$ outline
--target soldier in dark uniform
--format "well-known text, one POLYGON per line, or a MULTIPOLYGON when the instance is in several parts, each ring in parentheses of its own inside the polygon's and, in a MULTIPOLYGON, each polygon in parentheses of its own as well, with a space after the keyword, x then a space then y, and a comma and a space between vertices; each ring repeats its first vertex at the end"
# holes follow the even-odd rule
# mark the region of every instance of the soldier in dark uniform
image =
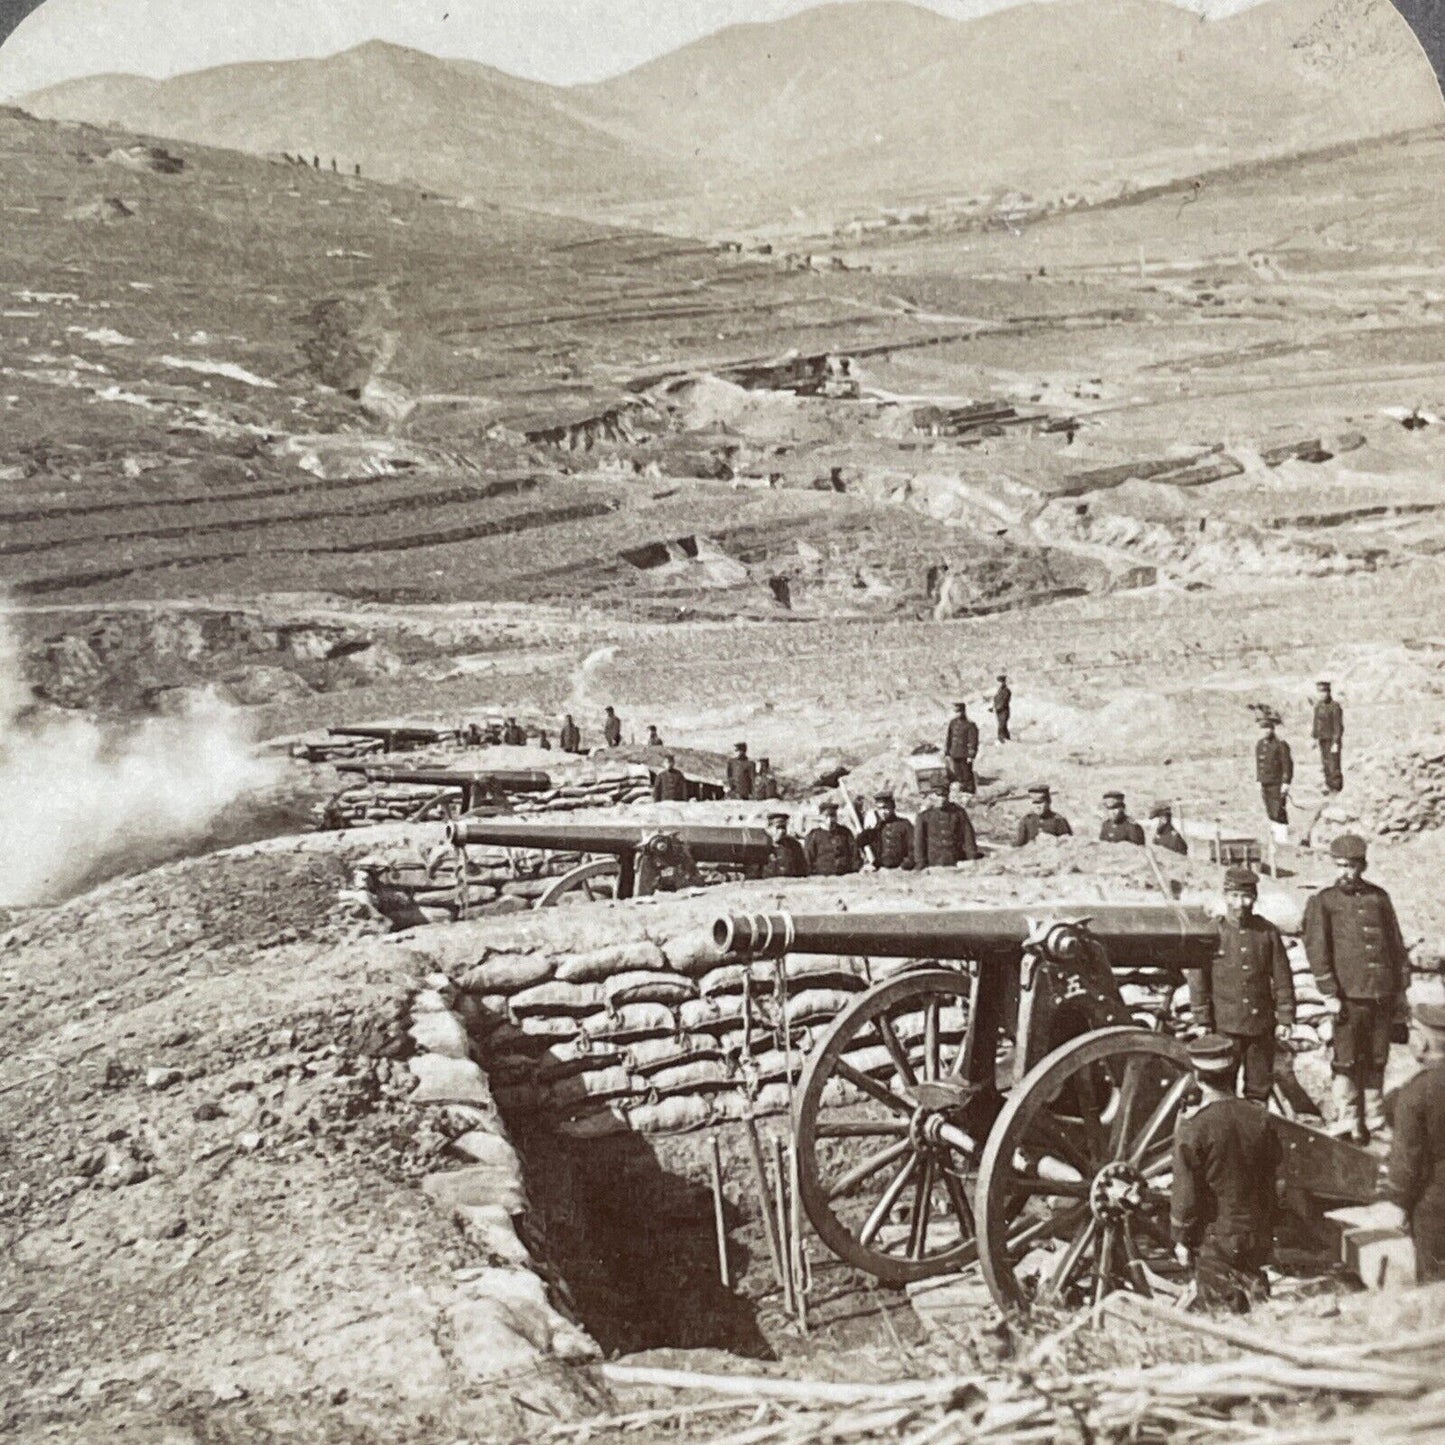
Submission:
POLYGON ((771 770, 770 760, 766 757, 758 758, 758 764, 753 787, 753 797, 759 800, 778 800, 781 796, 780 786, 776 777, 771 770))
POLYGON ((583 750, 581 735, 572 715, 567 714, 559 734, 559 745, 562 751, 574 754, 580 754, 583 750))
POLYGON ((518 747, 526 745, 526 733, 514 717, 508 717, 502 732, 502 743, 506 746, 518 747))
POLYGON ((1267 816, 1272 823, 1288 825, 1287 803, 1294 770, 1292 754, 1288 744, 1275 733, 1280 719, 1271 712, 1261 715, 1260 724, 1264 731, 1256 746, 1256 771, 1267 816))
POLYGON ((1209 968, 1187 971, 1195 1024, 1206 1033, 1224 1037, 1231 1045, 1236 1070, 1242 1072, 1244 1097, 1264 1105, 1272 1092, 1276 1043, 1287 1042, 1295 1022, 1295 998, 1291 968, 1282 938, 1275 926, 1254 913, 1259 879, 1249 868, 1230 867, 1224 877, 1225 915, 1219 926, 1219 943, 1209 968))
POLYGON ((1278 1213, 1277 1182, 1283 1151, 1267 1111, 1234 1096, 1235 1050, 1229 1039, 1207 1034, 1187 1046, 1201 1096, 1200 1104, 1179 1119, 1174 1133, 1171 1199, 1171 1231, 1180 1264, 1193 1267, 1200 1303, 1206 1308, 1227 1308, 1241 1314, 1268 1295, 1268 1282, 1262 1270, 1273 1249, 1274 1228, 1278 1213))
POLYGON ((970 794, 976 793, 977 787, 973 766, 979 747, 979 734, 977 726, 968 717, 965 703, 957 702, 955 716, 948 725, 944 749, 949 777, 970 794))
POLYGON ((992 701, 992 709, 995 715, 997 727, 997 739, 1001 744, 1011 740, 1009 726, 1011 710, 1011 691, 1008 685, 1006 674, 999 674, 996 679, 999 685, 992 701))
POLYGON ((1066 818, 1052 810, 1051 789, 1047 785, 1037 784, 1029 788, 1031 811, 1020 820, 1015 839, 1015 846, 1026 846, 1041 834, 1060 836, 1072 836, 1072 829, 1066 818))
POLYGON ((1161 801, 1154 804, 1150 809, 1149 818, 1153 831, 1149 841, 1158 846, 1183 856, 1188 855, 1188 844, 1181 834, 1174 828, 1172 821, 1172 806, 1167 802, 1161 801))
POLYGON ((736 799, 747 800, 753 797, 756 778, 755 764, 747 757, 747 743, 738 741, 735 745, 735 756, 727 762, 728 789, 730 796, 736 799))
POLYGON ((1319 748, 1325 787, 1328 792, 1337 793, 1343 789, 1342 762, 1343 715, 1342 706, 1332 696, 1332 684, 1321 680, 1317 685, 1317 698, 1314 705, 1312 735, 1319 748))
POLYGON ((551 750, 551 744, 549 736, 545 728, 539 727, 537 745, 541 750, 551 750))
POLYGON ((881 792, 876 796, 877 821, 859 837, 860 848, 871 853, 875 867, 884 870, 912 869, 913 865, 914 829, 911 823, 897 814, 895 796, 890 792, 881 792))
POLYGON ((861 861, 856 838, 852 832, 838 821, 839 804, 830 800, 819 805, 824 817, 823 823, 808 833, 804 846, 810 876, 836 876, 859 872, 861 861))
POLYGON ((1128 816, 1124 793, 1117 791, 1109 791, 1102 796, 1106 812, 1099 836, 1100 841, 1112 843, 1127 843, 1143 846, 1145 839, 1144 830, 1137 822, 1128 816))
POLYGON ((605 709, 604 726, 604 740, 607 747, 612 748, 620 746, 622 739, 622 724, 612 705, 608 705, 605 709))
POLYGON ((930 801, 920 810, 914 825, 913 868, 920 869, 954 866, 961 862, 974 861, 981 857, 972 823, 966 811, 949 797, 948 783, 941 783, 930 801))
POLYGON ((1336 838, 1329 849, 1337 867, 1337 882, 1312 896, 1304 909, 1303 932, 1306 952, 1318 986, 1333 1017, 1333 1090, 1338 1112, 1335 1133, 1382 1137, 1387 1130, 1383 1104, 1383 1080, 1393 1026, 1404 1019, 1410 964, 1395 909, 1386 891, 1364 880, 1368 852, 1363 838, 1347 834, 1336 838))
POLYGON ((664 746, 664 742, 660 735, 656 725, 649 725, 648 730, 648 735, 645 745, 649 747, 660 748, 664 746))
POLYGON ((655 802, 672 801, 686 801, 688 797, 688 783, 686 777, 676 766, 675 756, 668 754, 665 759, 665 767, 654 777, 652 793, 655 802))
POLYGON ((788 832, 789 813, 779 811, 767 814, 766 825, 772 844, 772 851, 768 860, 762 867, 759 876, 766 878, 793 877, 807 877, 809 870, 806 856, 802 843, 788 832))
POLYGON ((1393 1139, 1388 1168, 1388 1194, 1402 1210, 1415 1245, 1418 1283, 1445 1280, 1445 1004, 1417 1004, 1411 1026, 1410 1047, 1423 1069, 1401 1088, 1395 1102, 1393 1139))

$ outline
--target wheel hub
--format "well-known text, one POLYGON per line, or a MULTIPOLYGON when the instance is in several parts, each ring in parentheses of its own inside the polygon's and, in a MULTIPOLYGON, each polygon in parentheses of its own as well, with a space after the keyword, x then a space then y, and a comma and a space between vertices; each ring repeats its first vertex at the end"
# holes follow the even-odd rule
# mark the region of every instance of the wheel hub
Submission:
POLYGON ((1090 1188, 1089 1203, 1095 1218, 1106 1223, 1119 1221, 1139 1211, 1147 1198, 1147 1186, 1142 1174, 1134 1165, 1121 1161, 1116 1161, 1104 1166, 1095 1177, 1090 1188))

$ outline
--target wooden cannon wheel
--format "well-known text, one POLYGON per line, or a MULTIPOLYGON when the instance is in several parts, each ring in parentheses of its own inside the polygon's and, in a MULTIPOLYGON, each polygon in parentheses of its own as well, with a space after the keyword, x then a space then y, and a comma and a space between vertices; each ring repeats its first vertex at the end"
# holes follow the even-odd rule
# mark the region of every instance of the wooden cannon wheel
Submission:
POLYGON ((1010 1313, 1038 1304, 1064 1307, 1093 1302, 1119 1287, 1150 1295, 1160 1279, 1184 1282, 1173 1258, 1169 1229, 1169 1187, 1174 1123, 1192 1085, 1186 1054, 1180 1041, 1144 1030, 1113 1026, 1080 1036, 1047 1055, 1015 1086, 988 1137, 980 1163, 975 1200, 981 1268, 997 1304, 1010 1313))
POLYGON ((901 1284, 962 1267, 977 1258, 971 1198, 983 1134, 997 1105, 997 1096, 982 1097, 964 1082, 970 978, 965 971, 928 968, 899 975, 861 995, 836 1018, 824 1042, 812 1053, 802 1078, 797 1124, 801 1194, 809 1220, 824 1243, 840 1258, 888 1284, 901 1284))
POLYGON ((616 899, 622 869, 618 859, 610 857, 596 859, 580 864, 552 881, 538 898, 535 905, 538 909, 556 906, 565 899, 569 901, 592 901, 616 899), (575 899, 569 899, 568 895, 580 895, 575 899))

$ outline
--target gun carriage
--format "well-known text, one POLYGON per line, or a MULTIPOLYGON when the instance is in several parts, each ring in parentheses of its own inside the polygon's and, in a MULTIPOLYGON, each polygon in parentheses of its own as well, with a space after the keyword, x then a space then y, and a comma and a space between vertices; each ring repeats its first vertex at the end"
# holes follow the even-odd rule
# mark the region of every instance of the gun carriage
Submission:
MULTIPOLYGON (((714 939, 725 955, 757 959, 796 953, 866 956, 891 974, 845 1008, 808 1057, 794 1102, 802 1200, 815 1232, 838 1257, 889 1284, 902 1284, 978 1263, 995 1301, 1006 1311, 1090 1302, 1117 1288, 1167 1294, 1179 1280, 1168 1227, 1173 1126, 1193 1089, 1184 1046, 1159 1020, 1144 1028, 1125 1002, 1120 982, 1147 977, 1178 987, 1188 970, 1211 966, 1218 925, 1200 910, 1164 905, 725 917, 715 924, 714 939)), ((1297 1120, 1286 1097, 1278 1101, 1290 1199, 1317 1207, 1369 1201, 1378 1194, 1378 1159, 1297 1120)))

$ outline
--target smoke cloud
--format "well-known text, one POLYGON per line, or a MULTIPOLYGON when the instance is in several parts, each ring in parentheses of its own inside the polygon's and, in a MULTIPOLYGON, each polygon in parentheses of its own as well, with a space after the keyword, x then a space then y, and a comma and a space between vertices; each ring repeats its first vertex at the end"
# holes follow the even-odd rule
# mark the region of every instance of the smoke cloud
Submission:
POLYGON ((224 810, 250 793, 275 781, 277 765, 252 755, 240 713, 207 696, 182 716, 148 719, 134 725, 106 725, 85 717, 33 713, 15 632, 0 613, 0 905, 16 906, 57 901, 100 879, 172 857, 187 843, 205 839, 224 810))

